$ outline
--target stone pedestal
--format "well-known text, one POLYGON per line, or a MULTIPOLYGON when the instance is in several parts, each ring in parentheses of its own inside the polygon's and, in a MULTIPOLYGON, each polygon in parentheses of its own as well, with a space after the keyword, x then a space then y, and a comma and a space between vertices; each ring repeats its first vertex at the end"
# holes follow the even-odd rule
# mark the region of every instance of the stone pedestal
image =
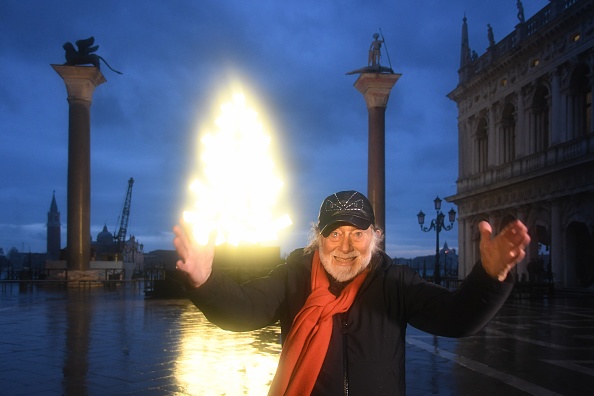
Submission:
POLYGON ((95 67, 51 65, 65 82, 68 95, 69 111, 68 171, 67 212, 67 247, 68 255, 67 264, 69 270, 82 271, 89 269, 90 253, 90 131, 90 109, 95 88, 106 81, 100 70, 95 67))
POLYGON ((390 93, 392 88, 402 74, 362 73, 354 84, 355 88, 364 95, 368 111, 368 126, 369 130, 368 153, 368 198, 374 208, 376 223, 384 232, 386 231, 385 216, 385 112, 390 93))

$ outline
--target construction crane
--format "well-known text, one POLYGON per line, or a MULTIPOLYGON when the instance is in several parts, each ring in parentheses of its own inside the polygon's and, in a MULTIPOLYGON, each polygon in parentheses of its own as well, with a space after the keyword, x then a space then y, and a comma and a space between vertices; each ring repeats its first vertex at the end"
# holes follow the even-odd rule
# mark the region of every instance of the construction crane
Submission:
POLYGON ((124 245, 126 240, 126 236, 128 224, 130 213, 132 190, 134 180, 131 176, 128 182, 128 187, 121 216, 119 230, 114 236, 114 241, 118 251, 123 251, 124 245))

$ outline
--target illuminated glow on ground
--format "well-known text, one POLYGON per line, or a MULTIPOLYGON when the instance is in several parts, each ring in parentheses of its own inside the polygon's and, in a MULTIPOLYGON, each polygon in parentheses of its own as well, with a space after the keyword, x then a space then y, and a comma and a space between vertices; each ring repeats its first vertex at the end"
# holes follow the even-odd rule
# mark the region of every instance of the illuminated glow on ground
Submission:
POLYGON ((188 310, 181 315, 184 326, 179 334, 180 346, 179 354, 175 360, 173 371, 178 385, 184 394, 212 396, 225 395, 242 395, 257 396, 266 395, 277 368, 281 347, 278 342, 280 335, 280 327, 273 326, 250 332, 231 332, 223 330, 207 322, 202 314, 188 310))
POLYGON ((243 242, 253 244, 277 240, 278 231, 292 224, 290 217, 286 214, 278 216, 274 212, 283 183, 274 164, 271 148, 271 138, 267 133, 255 110, 248 105, 244 94, 234 94, 231 101, 221 105, 221 113, 215 122, 216 131, 205 133, 201 139, 199 168, 202 172, 190 183, 190 190, 193 197, 193 208, 184 212, 183 217, 192 227, 193 236, 198 243, 206 245, 210 232, 216 232, 216 244, 228 243, 236 246, 243 242))

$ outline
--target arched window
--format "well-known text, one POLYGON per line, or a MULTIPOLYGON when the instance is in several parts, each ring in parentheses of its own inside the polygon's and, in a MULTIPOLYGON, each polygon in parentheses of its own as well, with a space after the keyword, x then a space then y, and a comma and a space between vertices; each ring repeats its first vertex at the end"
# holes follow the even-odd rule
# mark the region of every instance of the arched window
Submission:
POLYGON ((503 110, 501 122, 501 146, 502 150, 501 159, 503 164, 511 162, 515 159, 515 143, 516 127, 515 108, 512 103, 508 103, 503 110))
POLYGON ((591 125, 592 91, 588 76, 590 72, 588 66, 584 64, 580 64, 574 70, 571 76, 569 92, 569 102, 568 123, 570 126, 570 139, 578 138, 587 135, 591 130, 591 125))
POLYGON ((530 134, 531 152, 536 153, 545 150, 549 147, 549 140, 550 126, 549 117, 550 111, 549 92, 547 88, 541 85, 536 90, 533 98, 531 124, 530 134))
POLYGON ((477 127, 476 138, 476 149, 477 157, 476 155, 477 171, 479 172, 483 172, 487 170, 488 160, 488 124, 486 118, 482 117, 480 120, 477 127))

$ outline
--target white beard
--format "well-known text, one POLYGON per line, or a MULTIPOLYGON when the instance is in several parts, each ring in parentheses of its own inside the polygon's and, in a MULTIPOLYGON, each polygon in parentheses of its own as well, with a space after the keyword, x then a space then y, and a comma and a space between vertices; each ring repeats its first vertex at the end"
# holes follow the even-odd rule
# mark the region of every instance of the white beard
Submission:
POLYGON ((358 251, 354 251, 346 255, 338 251, 338 248, 327 254, 323 253, 320 247, 319 252, 320 260, 326 272, 332 276, 337 282, 345 282, 353 279, 364 270, 368 267, 371 260, 373 249, 369 249, 369 253, 365 256, 362 256, 358 251), (338 265, 333 262, 333 256, 347 258, 357 257, 353 261, 352 265, 338 265))

